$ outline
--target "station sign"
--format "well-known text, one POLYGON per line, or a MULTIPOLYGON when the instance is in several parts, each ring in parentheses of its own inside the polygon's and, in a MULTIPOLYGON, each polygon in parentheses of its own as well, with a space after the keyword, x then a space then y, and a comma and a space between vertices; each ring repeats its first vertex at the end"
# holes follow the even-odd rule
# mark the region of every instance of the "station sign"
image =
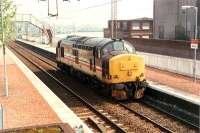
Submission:
POLYGON ((193 39, 191 42, 191 49, 198 49, 198 40, 193 39))

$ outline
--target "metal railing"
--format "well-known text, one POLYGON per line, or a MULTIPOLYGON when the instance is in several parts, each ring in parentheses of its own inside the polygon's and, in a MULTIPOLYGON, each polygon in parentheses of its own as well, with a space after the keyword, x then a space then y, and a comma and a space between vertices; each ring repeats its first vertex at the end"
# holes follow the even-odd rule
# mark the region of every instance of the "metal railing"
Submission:
POLYGON ((17 14, 15 19, 16 35, 18 39, 24 39, 30 41, 42 43, 51 43, 52 39, 52 35, 53 35, 51 30, 50 25, 47 24, 41 21, 35 17, 31 14, 17 14))
POLYGON ((44 27, 44 23, 39 20, 31 14, 17 14, 16 17, 16 21, 19 22, 28 22, 36 26, 41 29, 45 28, 44 27))

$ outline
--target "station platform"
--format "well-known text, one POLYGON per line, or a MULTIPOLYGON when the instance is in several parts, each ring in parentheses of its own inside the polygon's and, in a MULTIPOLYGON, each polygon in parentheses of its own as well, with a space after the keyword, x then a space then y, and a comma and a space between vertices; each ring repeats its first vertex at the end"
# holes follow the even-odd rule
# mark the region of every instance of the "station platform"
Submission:
MULTIPOLYGON (((146 69, 145 74, 149 84, 149 87, 158 91, 174 96, 180 98, 198 105, 200 105, 200 79, 197 80, 195 84, 192 77, 185 76, 171 72, 157 69, 146 66, 146 69)), ((56 52, 56 48, 54 47, 49 46, 40 44, 38 43, 33 43, 28 41, 22 40, 17 40, 40 48, 53 53, 55 54, 56 52)))
POLYGON ((44 125, 60 123, 65 123, 69 125, 68 133, 75 131, 74 127, 82 125, 85 133, 93 132, 87 127, 87 125, 80 120, 58 97, 26 66, 8 49, 6 47, 6 58, 8 82, 8 96, 4 96, 3 81, 3 67, 2 48, 0 48, 0 103, 3 108, 3 129, 13 129, 25 127, 44 125))
POLYGON ((157 69, 149 67, 146 67, 146 76, 148 80, 149 85, 152 89, 160 91, 168 94, 190 102, 200 106, 200 80, 198 79, 196 80, 196 84, 193 79, 193 78, 185 76, 170 72, 157 69))

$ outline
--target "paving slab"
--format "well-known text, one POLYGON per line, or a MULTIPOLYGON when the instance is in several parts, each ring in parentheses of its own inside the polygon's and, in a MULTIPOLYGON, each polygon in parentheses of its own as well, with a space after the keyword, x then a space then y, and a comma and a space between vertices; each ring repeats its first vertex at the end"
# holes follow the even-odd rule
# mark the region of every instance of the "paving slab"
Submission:
MULTIPOLYGON (((2 93, 1 94, 0 98, 0 102, 3 106, 4 112, 4 128, 6 129, 10 128, 14 128, 30 126, 46 124, 55 123, 61 123, 61 121, 57 115, 51 108, 38 92, 29 80, 21 71, 17 66, 16 64, 9 64, 8 66, 7 64, 8 85, 9 93, 8 97, 2 96, 2 93)), ((2 64, 0 67, 0 73, 4 73, 2 71, 2 64)), ((1 86, 3 82, 1 80, 0 85, 1 86)), ((3 92, 3 88, 1 87, 1 92, 2 92, 3 92)))

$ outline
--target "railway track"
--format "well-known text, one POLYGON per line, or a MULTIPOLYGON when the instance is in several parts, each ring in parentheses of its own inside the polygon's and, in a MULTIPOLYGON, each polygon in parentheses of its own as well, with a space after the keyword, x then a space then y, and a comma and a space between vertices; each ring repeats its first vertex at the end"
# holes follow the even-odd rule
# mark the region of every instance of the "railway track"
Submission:
MULTIPOLYGON (((58 80, 60 79, 58 79, 48 72, 37 63, 28 58, 25 53, 19 50, 19 48, 14 48, 11 46, 8 47, 10 48, 16 52, 17 54, 25 59, 33 65, 42 71, 47 75, 57 84, 66 90, 67 90, 64 94, 65 97, 66 95, 69 99, 70 97, 70 103, 68 100, 68 102, 66 101, 69 105, 72 104, 76 106, 81 106, 81 110, 77 110, 76 112, 79 117, 84 121, 87 123, 93 123, 90 125, 88 125, 92 128, 91 125, 93 125, 97 128, 93 128, 94 131, 97 132, 113 132, 126 133, 127 131, 126 127, 123 127, 123 124, 118 123, 114 122, 115 120, 102 110, 98 110, 93 107, 93 106, 80 96, 76 93, 70 88, 58 80)), ((43 61, 44 60, 39 57, 36 57, 39 59, 43 61)), ((46 61, 45 62, 46 64, 46 61)))
MULTIPOLYGON (((180 99, 164 94, 162 94, 158 92, 152 92, 153 90, 151 89, 149 88, 147 91, 149 92, 147 93, 146 94, 146 98, 142 100, 142 103, 152 108, 154 108, 157 110, 158 110, 164 114, 166 114, 170 117, 174 119, 177 119, 183 123, 184 123, 191 126, 192 127, 197 129, 199 128, 199 124, 198 120, 199 116, 198 117, 198 112, 193 111, 195 110, 198 110, 196 105, 185 102, 180 99), (167 99, 165 98, 164 101, 161 100, 163 99, 156 100, 157 98, 157 95, 163 95, 163 97, 168 97, 167 99), (176 103, 177 104, 173 104, 173 102, 171 101, 175 101, 176 103), (184 106, 189 106, 189 108, 185 108, 184 106), (178 104, 177 103, 182 103, 182 105, 178 104), (160 102, 163 104, 159 104, 160 102), (168 105, 168 106, 165 105, 169 104, 168 105), (149 89, 150 89, 150 92, 149 91, 149 89), (152 96, 153 93, 153 98, 152 96), (180 111, 175 111, 178 110, 180 111), (155 96, 156 98, 154 98, 155 96)), ((55 54, 42 49, 36 47, 31 45, 28 45, 18 41, 17 43, 20 43, 22 46, 32 50, 37 53, 54 62, 56 62, 56 58, 55 54)))
MULTIPOLYGON (((78 95, 78 98, 82 100, 78 100, 76 95, 76 98, 75 99, 74 93, 77 95, 76 93, 72 91, 69 87, 65 85, 56 78, 51 74, 46 71, 47 70, 41 70, 43 71, 49 76, 57 82, 63 87, 71 93, 65 93, 66 97, 70 97, 68 98, 73 99, 75 100, 69 100, 72 102, 67 104, 68 105, 72 105, 74 104, 78 106, 81 106, 82 110, 79 108, 74 109, 74 112, 83 120, 89 125, 91 125, 95 126, 94 131, 97 132, 102 132, 109 131, 113 132, 117 131, 122 132, 129 132, 129 129, 117 120, 118 119, 112 118, 112 116, 102 109, 96 109, 89 103, 78 95), (83 105, 87 105, 88 104, 91 106, 88 108, 93 108, 92 110, 87 108, 82 107, 83 105), (103 115, 101 117, 97 116, 97 114, 99 115, 103 115), (82 102, 85 101, 84 103, 82 102)), ((165 132, 173 132, 173 131, 152 120, 146 116, 135 111, 126 105, 122 103, 118 103, 120 106, 137 116, 149 123, 153 124, 155 127, 160 129, 160 131, 165 132)), ((37 52, 37 54, 29 50, 30 55, 31 54, 40 60, 44 62, 52 67, 56 70, 57 70, 56 64, 52 59, 48 59, 50 61, 47 61, 47 55, 44 54, 46 53, 41 53, 39 54, 43 56, 39 56, 37 52)), ((18 46, 18 50, 19 49, 26 51, 28 49, 24 49, 22 46, 18 46)), ((31 63, 33 64, 41 69, 43 69, 42 67, 37 64, 33 62, 31 63)), ((24 56, 18 51, 16 52, 22 56, 24 56)), ((23 58, 25 58, 31 62, 31 60, 25 57, 23 58)))
POLYGON ((171 133, 173 133, 173 131, 172 130, 165 127, 159 123, 146 116, 143 114, 136 111, 132 109, 130 109, 132 108, 127 105, 121 102, 118 103, 118 104, 128 110, 132 113, 136 114, 137 115, 143 119, 144 119, 149 122, 152 123, 164 131, 171 133))

